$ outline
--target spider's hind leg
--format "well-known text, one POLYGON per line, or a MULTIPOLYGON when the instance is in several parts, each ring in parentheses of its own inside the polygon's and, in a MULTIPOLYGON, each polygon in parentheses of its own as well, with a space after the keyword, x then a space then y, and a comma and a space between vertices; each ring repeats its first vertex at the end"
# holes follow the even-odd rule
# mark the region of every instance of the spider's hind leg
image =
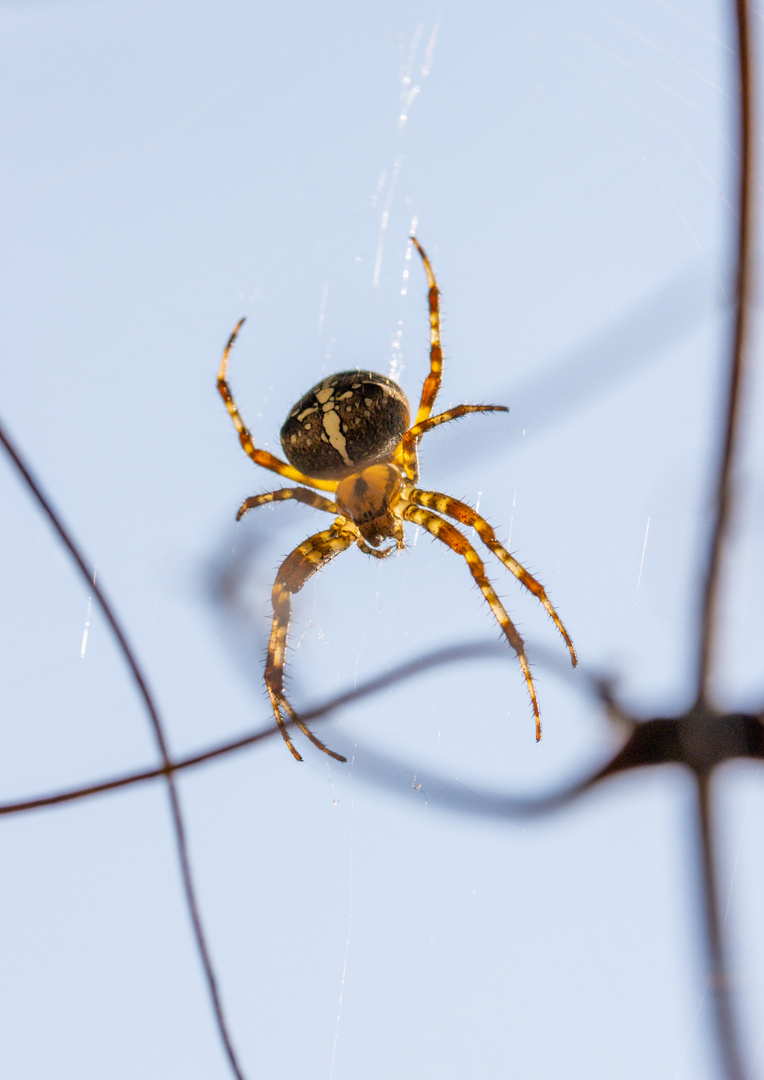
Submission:
POLYGON ((290 553, 280 567, 273 587, 272 600, 274 613, 265 669, 265 681, 275 716, 283 737, 295 759, 301 762, 302 758, 294 746, 286 726, 284 714, 322 751, 340 761, 346 761, 344 757, 328 749, 299 718, 284 694, 284 675, 287 637, 291 614, 291 598, 321 567, 356 541, 356 533, 341 519, 335 522, 331 527, 310 537, 290 553))
POLYGON ((410 236, 411 240, 415 246, 422 260, 428 281, 428 293, 430 328, 430 370, 424 383, 415 422, 420 423, 429 417, 440 386, 442 371, 442 347, 440 331, 440 293, 434 273, 427 255, 415 236, 410 236))
POLYGON ((310 478, 303 474, 286 462, 266 451, 256 447, 249 431, 240 413, 228 383, 228 365, 231 351, 245 319, 241 318, 229 338, 223 353, 217 379, 218 390, 237 431, 242 448, 255 463, 261 466, 299 483, 308 483, 317 488, 333 492, 336 486, 336 482, 310 478))

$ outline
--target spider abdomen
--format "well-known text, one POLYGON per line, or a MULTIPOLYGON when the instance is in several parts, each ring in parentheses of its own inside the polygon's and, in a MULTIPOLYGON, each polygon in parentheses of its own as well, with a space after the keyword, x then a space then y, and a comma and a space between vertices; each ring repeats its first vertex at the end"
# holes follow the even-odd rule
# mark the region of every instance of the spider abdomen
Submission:
POLYGON ((389 378, 373 371, 346 371, 326 378, 305 394, 292 409, 281 430, 282 447, 289 462, 306 475, 322 479, 341 479, 372 463, 390 458, 409 425, 410 413, 408 402, 401 388, 389 378))

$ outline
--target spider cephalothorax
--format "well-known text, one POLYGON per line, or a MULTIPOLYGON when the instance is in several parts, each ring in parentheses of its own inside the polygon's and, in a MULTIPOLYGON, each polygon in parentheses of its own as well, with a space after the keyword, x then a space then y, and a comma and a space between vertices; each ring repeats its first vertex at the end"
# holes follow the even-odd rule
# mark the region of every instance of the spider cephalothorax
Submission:
POLYGON ((577 657, 571 640, 539 582, 500 544, 491 526, 473 508, 444 494, 418 489, 417 444, 426 431, 471 412, 506 411, 504 406, 460 405, 432 417, 431 412, 440 384, 442 367, 439 290, 427 255, 414 237, 410 237, 422 259, 428 280, 431 333, 430 371, 425 381, 415 421, 411 426, 409 403, 399 386, 388 377, 368 371, 343 372, 322 380, 295 404, 281 430, 282 447, 288 463, 255 446, 227 385, 227 368, 230 352, 244 319, 237 324, 223 353, 217 385, 239 434, 241 445, 254 462, 300 484, 247 498, 237 514, 238 520, 249 510, 270 502, 292 499, 336 515, 332 525, 303 542, 288 555, 278 571, 272 596, 274 614, 265 670, 265 682, 279 728, 295 758, 302 760, 291 739, 284 719, 291 719, 317 747, 338 760, 346 759, 327 748, 300 719, 283 693, 287 635, 291 614, 291 598, 319 568, 354 543, 369 555, 382 559, 404 544, 404 521, 415 522, 465 558, 472 575, 518 657, 531 699, 538 740, 541 733, 539 708, 523 642, 486 575, 484 564, 474 547, 458 529, 439 515, 446 515, 475 530, 486 546, 546 608, 569 648, 574 666, 577 657), (380 549, 386 539, 394 542, 380 549), (318 493, 329 492, 333 499, 318 493))

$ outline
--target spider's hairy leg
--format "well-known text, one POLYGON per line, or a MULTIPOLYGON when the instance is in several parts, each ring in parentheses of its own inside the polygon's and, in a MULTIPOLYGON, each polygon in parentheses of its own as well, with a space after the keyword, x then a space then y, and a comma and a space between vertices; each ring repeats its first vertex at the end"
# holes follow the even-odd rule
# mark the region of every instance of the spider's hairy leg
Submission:
POLYGON ((241 416, 227 382, 227 372, 230 353, 245 319, 241 318, 229 338, 223 353, 217 379, 218 389, 236 428, 242 448, 255 463, 298 483, 307 484, 320 489, 333 492, 336 486, 335 482, 310 478, 282 460, 266 451, 255 447, 252 437, 241 416))
POLYGON ((317 509, 336 515, 340 514, 337 505, 319 494, 306 488, 299 487, 295 488, 284 488, 247 498, 237 513, 236 520, 238 521, 250 510, 271 502, 277 502, 289 500, 294 500, 317 509))
POLYGON ((550 615, 563 638, 569 650, 573 667, 577 665, 577 657, 571 638, 542 586, 504 547, 497 539, 495 532, 488 522, 467 504, 441 493, 408 488, 406 495, 410 500, 420 506, 436 510, 474 528, 484 543, 521 583, 528 590, 540 601, 550 615))
POLYGON ((319 749, 339 761, 346 761, 344 757, 328 749, 300 719, 286 698, 284 692, 284 676, 287 637, 291 614, 291 599, 320 568, 356 541, 358 532, 341 518, 328 529, 311 536, 288 555, 280 567, 273 587, 272 600, 274 613, 265 669, 265 681, 275 716, 283 737, 296 760, 301 761, 302 757, 295 748, 285 726, 282 710, 319 749))
POLYGON ((381 549, 376 549, 370 546, 359 536, 356 542, 361 551, 368 555, 380 559, 388 558, 393 552, 398 550, 398 545, 394 543, 389 547, 381 549))
POLYGON ((484 565, 474 548, 458 529, 429 510, 410 503, 404 503, 400 511, 404 518, 422 526, 436 538, 464 557, 474 579, 484 596, 507 639, 517 655, 529 692, 536 725, 536 741, 541 739, 541 722, 535 687, 526 655, 523 640, 498 597, 486 574, 484 565))
POLYGON ((484 412, 509 411, 508 407, 496 405, 472 405, 462 404, 421 422, 416 423, 404 433, 401 442, 396 449, 394 461, 405 473, 408 478, 415 482, 418 480, 417 445, 420 439, 425 433, 433 428, 471 413, 484 412))
POLYGON ((427 275, 429 289, 430 347, 430 371, 424 383, 415 422, 419 423, 428 418, 440 387, 442 368, 442 348, 440 332, 440 294, 436 279, 427 255, 415 236, 410 237, 420 255, 427 275))

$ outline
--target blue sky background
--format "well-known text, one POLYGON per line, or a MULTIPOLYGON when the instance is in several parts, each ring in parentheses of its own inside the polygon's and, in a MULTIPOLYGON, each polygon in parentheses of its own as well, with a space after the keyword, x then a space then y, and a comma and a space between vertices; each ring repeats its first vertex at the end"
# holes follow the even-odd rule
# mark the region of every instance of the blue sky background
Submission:
MULTIPOLYGON (((697 625, 697 572, 705 541, 729 314, 734 142, 732 29, 721 2, 459 4, 116 2, 2 3, 0 10, 3 98, 3 417, 90 558, 146 668, 177 755, 269 723, 261 672, 274 570, 286 553, 329 519, 297 504, 262 509, 237 526, 233 516, 244 497, 280 484, 245 458, 214 386, 221 348, 238 317, 248 316, 231 364, 231 385, 260 446, 274 450, 286 411, 321 376, 358 365, 396 375, 414 402, 428 367, 426 281, 406 242, 412 226, 429 252, 442 290, 445 369, 440 406, 468 401, 507 403, 510 414, 471 418, 428 435, 421 450, 422 484, 477 504, 518 558, 542 579, 575 640, 584 669, 615 674, 624 700, 641 716, 686 706, 697 625)), ((235 1043, 248 1075, 376 1080, 405 1074, 708 1079, 716 1075, 699 938, 691 785, 671 770, 621 778, 561 815, 533 824, 493 815, 490 795, 563 785, 609 755, 618 737, 565 665, 565 650, 544 613, 500 568, 487 565, 530 647, 545 726, 540 745, 515 658, 454 664, 341 711, 321 734, 351 761, 342 767, 304 745, 299 767, 279 740, 184 776, 181 787, 201 905, 235 1043)), ((164 788, 159 784, 2 822, 0 1072, 32 1080, 227 1077, 183 903, 164 788)), ((1 462, 3 708, 0 779, 4 802, 156 763, 147 721, 103 621, 6 462, 1 462)), ((459 558, 411 529, 407 551, 381 564, 351 550, 310 583, 296 601, 289 688, 296 704, 322 699, 407 658, 454 641, 495 641, 498 632, 459 558)), ((761 547, 764 530, 760 366, 755 348, 748 370, 737 515, 720 639, 719 700, 749 709, 762 702, 761 547)), ((761 841, 764 815, 757 767, 727 767, 719 787, 723 885, 747 1061, 761 1063, 764 1016, 761 841)))

